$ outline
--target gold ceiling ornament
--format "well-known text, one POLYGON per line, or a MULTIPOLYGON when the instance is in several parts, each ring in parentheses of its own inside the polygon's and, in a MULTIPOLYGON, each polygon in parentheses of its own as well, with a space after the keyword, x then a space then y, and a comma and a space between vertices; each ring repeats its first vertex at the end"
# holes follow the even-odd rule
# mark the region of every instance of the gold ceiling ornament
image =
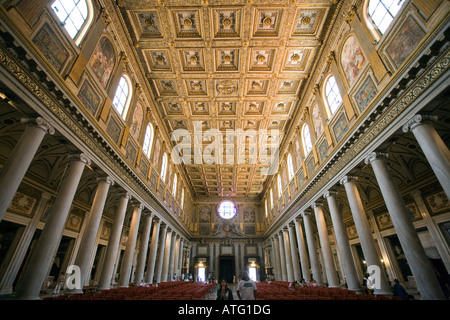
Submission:
POLYGON ((266 58, 263 54, 259 54, 256 56, 256 60, 261 63, 265 61, 266 59, 266 58))
POLYGON ((188 27, 188 28, 192 26, 193 24, 192 20, 189 18, 185 18, 183 21, 183 26, 188 27))
POLYGON ((144 21, 145 25, 149 26, 150 27, 154 26, 154 21, 150 18, 146 18, 144 21))
POLYGON ((197 56, 195 55, 191 55, 189 58, 189 62, 193 64, 196 64, 198 60, 197 56))
POLYGON ((309 25, 311 22, 311 17, 309 16, 304 16, 301 20, 301 24, 305 26, 305 25, 309 25))
POLYGON ((319 95, 320 91, 320 89, 319 84, 315 84, 313 88, 313 94, 317 96, 319 95))
POLYGON ((228 54, 227 54, 223 56, 223 61, 227 63, 231 62, 232 60, 232 56, 228 54))
POLYGON ((259 82, 253 81, 252 84, 252 88, 256 89, 260 89, 261 88, 261 84, 259 82))
POLYGON ((273 20, 272 19, 271 17, 265 17, 262 22, 263 22, 264 27, 265 26, 269 26, 271 25, 273 20))
POLYGON ((161 55, 157 55, 155 59, 157 61, 155 62, 162 63, 165 61, 165 60, 163 56, 161 55))
POLYGON ((232 81, 228 80, 224 80, 218 82, 216 87, 219 93, 225 95, 230 95, 236 93, 237 87, 236 89, 236 84, 232 81))
POLYGON ((228 27, 232 24, 232 20, 228 17, 227 17, 222 20, 222 24, 224 27, 228 27))
POLYGON ((296 62, 300 60, 300 55, 298 53, 294 53, 291 57, 291 60, 296 62))
POLYGON ((202 89, 201 88, 201 84, 198 82, 197 82, 193 84, 193 89, 198 90, 202 89))

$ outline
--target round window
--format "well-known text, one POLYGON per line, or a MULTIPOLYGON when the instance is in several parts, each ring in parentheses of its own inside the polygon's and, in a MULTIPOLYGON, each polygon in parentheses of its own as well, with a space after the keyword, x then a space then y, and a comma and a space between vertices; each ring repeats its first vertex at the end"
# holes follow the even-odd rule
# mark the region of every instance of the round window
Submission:
POLYGON ((236 207, 234 203, 230 201, 225 201, 221 202, 218 208, 218 212, 221 217, 225 219, 230 219, 234 217, 236 213, 236 207))

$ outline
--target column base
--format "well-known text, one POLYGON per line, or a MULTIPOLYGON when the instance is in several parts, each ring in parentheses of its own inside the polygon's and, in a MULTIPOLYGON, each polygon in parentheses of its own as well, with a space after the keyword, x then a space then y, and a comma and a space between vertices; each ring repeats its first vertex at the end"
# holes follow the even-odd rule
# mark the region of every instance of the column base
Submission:
POLYGON ((13 292, 13 288, 11 287, 4 287, 0 289, 0 295, 11 295, 13 292))

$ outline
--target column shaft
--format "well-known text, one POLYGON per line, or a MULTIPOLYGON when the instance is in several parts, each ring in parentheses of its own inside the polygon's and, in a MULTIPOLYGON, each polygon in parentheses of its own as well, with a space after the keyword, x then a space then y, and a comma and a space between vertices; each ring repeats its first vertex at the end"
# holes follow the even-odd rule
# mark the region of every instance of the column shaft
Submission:
MULTIPOLYGON (((101 178, 99 181, 93 202, 90 213, 90 218, 82 238, 77 256, 74 264, 80 268, 81 275, 80 278, 83 285, 90 276, 90 263, 95 250, 96 250, 95 245, 101 219, 109 188, 114 182, 109 178, 101 178)), ((82 293, 82 288, 71 290, 71 292, 82 293)))
POLYGON ((129 199, 130 199, 130 195, 128 193, 121 196, 117 209, 111 231, 106 251, 104 264, 103 265, 102 271, 97 288, 97 290, 106 290, 110 289, 111 284, 113 276, 114 268, 117 259, 124 220, 129 199))
MULTIPOLYGON (((1 221, 29 167, 46 133, 54 134, 54 128, 42 118, 39 117, 34 120, 35 125, 28 125, 18 142, 10 154, 0 173, 0 221, 1 221)), ((29 123, 32 119, 22 119, 21 123, 29 123)))
POLYGON ((288 230, 284 228, 283 232, 283 236, 285 253, 286 264, 287 274, 287 281, 291 282, 294 280, 294 276, 292 264, 291 252, 289 238, 288 230))
POLYGON ((169 263, 168 276, 167 280, 170 281, 174 278, 173 277, 174 271, 173 273, 174 267, 175 256, 176 244, 176 236, 177 236, 174 231, 172 234, 171 245, 171 250, 169 258, 169 263))
POLYGON ((289 238, 293 268, 294 278, 297 282, 300 282, 302 278, 300 270, 299 259, 298 251, 297 246, 295 240, 294 227, 293 225, 289 225, 289 229, 288 230, 289 234, 289 238))
POLYGON ((32 240, 38 224, 43 214, 47 204, 51 196, 48 192, 43 192, 34 212, 33 218, 32 219, 25 229, 23 234, 19 242, 17 249, 14 254, 9 264, 0 284, 0 294, 11 294, 13 290, 13 284, 16 278, 32 240))
POLYGON ((368 220, 363 207, 356 184, 351 177, 346 177, 340 181, 345 188, 350 207, 357 231, 364 256, 368 266, 375 268, 378 268, 380 276, 380 284, 374 284, 374 293, 379 294, 392 295, 389 284, 388 284, 386 275, 376 248, 368 220))
POLYGON ((123 257, 121 266, 118 287, 128 287, 129 285, 134 256, 139 224, 143 207, 141 204, 135 203, 133 206, 133 212, 129 230, 127 244, 123 257))
POLYGON ((140 282, 144 277, 145 262, 146 262, 148 247, 151 228, 152 221, 153 217, 153 214, 149 214, 145 216, 145 221, 144 223, 142 236, 140 244, 140 248, 136 267, 135 276, 135 285, 138 286, 140 282))
POLYGON ((79 155, 77 159, 73 159, 69 166, 67 173, 62 182, 59 192, 51 209, 47 220, 36 245, 32 252, 27 266, 21 281, 18 286, 15 299, 38 299, 39 295, 40 289, 48 274, 55 253, 59 245, 60 241, 69 212, 73 200, 86 163, 90 164, 90 160, 83 155, 79 155))
POLYGON ((310 220, 311 218, 309 213, 304 213, 303 216, 305 227, 306 236, 309 255, 310 259, 313 278, 318 284, 320 287, 322 284, 322 279, 319 262, 318 258, 318 254, 316 248, 314 236, 314 232, 312 224, 310 220))
POLYGON ((435 274, 429 258, 427 256, 412 222, 407 209, 385 162, 378 153, 373 153, 366 159, 366 163, 370 163, 374 172, 379 185, 389 213, 398 237, 420 292, 422 299, 427 300, 446 299, 440 286, 435 274))
POLYGON ((171 251, 172 234, 172 230, 169 230, 166 235, 165 246, 164 258, 161 276, 161 282, 165 282, 167 281, 169 266, 169 262, 171 251))
POLYGON ((426 120, 437 120, 437 117, 420 115, 416 115, 406 123, 402 130, 405 132, 411 130, 419 145, 432 168, 436 176, 447 196, 450 200, 450 151, 431 123, 426 120))
POLYGON ((329 243, 327 226, 325 221, 323 209, 322 205, 317 204, 313 205, 314 209, 321 247, 325 266, 326 274, 328 281, 328 287, 339 287, 339 281, 337 275, 333 257, 331 250, 331 247, 329 243))
POLYGON ((329 209, 336 238, 337 246, 340 254, 341 260, 343 267, 348 289, 361 293, 361 289, 360 284, 355 266, 353 260, 350 246, 347 233, 342 218, 336 199, 335 195, 331 192, 327 192, 324 197, 327 199, 329 209))
POLYGON ((295 220, 295 226, 296 234, 298 245, 302 274, 303 280, 304 278, 306 282, 310 279, 310 275, 309 262, 306 247, 304 238, 303 229, 299 220, 295 220))
POLYGON ((165 246, 167 230, 167 227, 168 226, 164 225, 160 228, 162 228, 162 232, 160 232, 159 245, 158 258, 156 264, 155 275, 155 279, 157 283, 160 283, 162 278, 162 269, 164 258, 165 246))
POLYGON ((157 251, 158 245, 158 241, 160 230, 160 220, 158 220, 154 222, 153 231, 151 240, 151 244, 148 262, 147 267, 147 271, 145 275, 145 282, 149 283, 153 283, 154 281, 155 268, 157 251))
POLYGON ((284 281, 288 281, 288 276, 286 262, 286 258, 284 244, 284 238, 282 233, 280 234, 278 234, 278 239, 280 250, 279 249, 280 257, 280 262, 282 274, 282 280, 284 281))

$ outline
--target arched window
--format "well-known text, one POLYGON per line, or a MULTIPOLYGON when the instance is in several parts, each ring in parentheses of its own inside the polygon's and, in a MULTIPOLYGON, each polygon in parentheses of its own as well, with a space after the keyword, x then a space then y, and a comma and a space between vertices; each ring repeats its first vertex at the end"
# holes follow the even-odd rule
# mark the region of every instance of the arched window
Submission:
POLYGON ((57 0, 52 3, 51 7, 71 38, 75 40, 76 45, 79 45, 86 32, 90 25, 93 20, 93 9, 92 5, 90 1, 82 0, 57 0))
POLYGON ((287 159, 288 176, 290 182, 293 179, 294 175, 294 171, 293 160, 291 155, 289 152, 287 159))
POLYGON ((173 197, 176 197, 177 185, 177 174, 175 173, 174 175, 172 189, 172 193, 173 197))
POLYGON ((150 157, 152 145, 153 137, 154 136, 153 131, 153 126, 149 123, 147 126, 144 138, 143 146, 143 150, 144 154, 148 157, 150 157))
POLYGON ((270 206, 272 209, 274 204, 273 199, 273 194, 272 189, 269 190, 270 202, 270 206))
POLYGON ((367 13, 371 21, 371 22, 380 33, 381 35, 384 34, 399 11, 405 2, 404 0, 396 0, 398 1, 390 0, 369 0, 368 3, 367 13))
POLYGON ((302 130, 302 139, 305 156, 306 154, 307 156, 312 149, 312 142, 310 133, 309 126, 305 123, 302 130))
POLYGON ((130 86, 128 78, 124 76, 123 75, 120 79, 113 101, 113 105, 117 111, 122 117, 125 121, 127 114, 131 98, 130 90, 130 86))
POLYGON ((278 174, 277 177, 277 185, 278 193, 278 197, 281 197, 282 193, 282 184, 280 174, 278 174))
POLYGON ((182 210, 184 206, 184 188, 182 188, 181 193, 181 195, 180 206, 182 210))
POLYGON ((168 154, 164 153, 162 160, 160 176, 163 182, 165 182, 166 178, 167 166, 167 155, 168 154))
POLYGON ((265 201, 265 216, 267 219, 268 215, 268 212, 267 199, 265 201))
POLYGON ((335 113, 341 104, 342 102, 342 98, 340 94, 339 89, 334 76, 330 76, 327 81, 325 89, 326 102, 327 102, 331 116, 335 113))

